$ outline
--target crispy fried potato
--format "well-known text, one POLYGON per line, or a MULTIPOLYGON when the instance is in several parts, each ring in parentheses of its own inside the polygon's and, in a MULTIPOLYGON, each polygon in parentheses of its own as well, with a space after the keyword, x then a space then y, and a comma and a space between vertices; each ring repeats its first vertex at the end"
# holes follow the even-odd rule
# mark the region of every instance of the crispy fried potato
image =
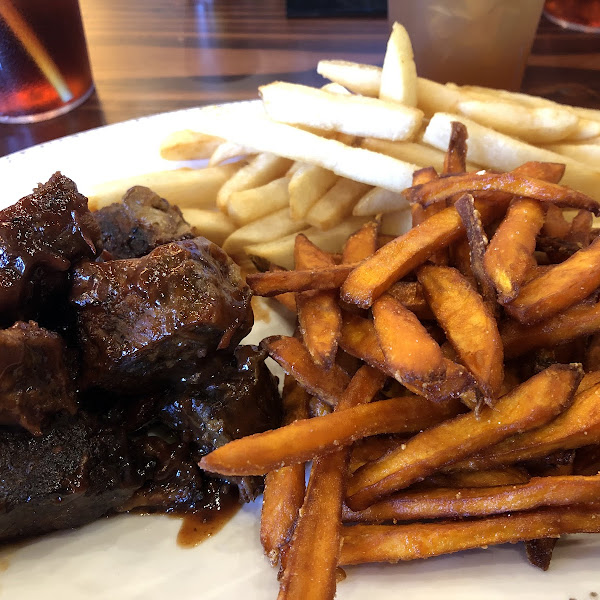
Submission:
POLYGON ((600 491, 600 476, 551 476, 549 477, 536 477, 523 484, 488 487, 445 488, 402 492, 380 501, 361 511, 349 512, 344 515, 344 521, 375 523, 444 518, 459 518, 485 516, 508 512, 530 510, 546 506, 565 506, 595 502, 600 491))
POLYGON ((486 307, 481 297, 455 268, 427 265, 418 270, 418 279, 423 287, 425 296, 431 309, 463 363, 474 376, 487 403, 492 403, 498 395, 503 379, 503 349, 499 331, 495 320, 486 307))
POLYGON ((197 235, 205 237, 219 246, 223 245, 224 241, 234 232, 235 226, 231 219, 226 215, 219 211, 193 208, 183 208, 182 213, 184 218, 194 229, 197 235))
POLYGON ((424 387, 431 385, 436 387, 445 376, 446 369, 443 356, 440 347, 428 333, 415 315, 391 295, 383 294, 374 304, 372 309, 373 313, 375 330, 388 367, 394 372, 394 377, 401 382, 411 384, 415 382, 424 387))
POLYGON ((451 132, 448 149, 444 156, 443 171, 443 175, 463 173, 467 170, 466 153, 467 155, 467 140, 468 134, 465 126, 459 122, 453 122, 451 132))
POLYGON ((258 88, 265 110, 273 120, 290 124, 314 127, 327 131, 335 131, 360 136, 370 136, 393 140, 409 140, 415 135, 421 124, 423 113, 419 110, 405 105, 357 95, 337 95, 307 86, 283 82, 275 82, 258 88))
POLYGON ((200 133, 188 129, 174 132, 168 135, 162 142, 160 148, 160 154, 162 158, 175 161, 184 161, 210 158, 215 149, 225 141, 220 138, 200 133))
POLYGON ((435 404, 416 396, 403 396, 360 405, 319 417, 298 421, 284 427, 234 440, 203 457, 200 464, 203 469, 229 476, 238 475, 260 475, 283 466, 313 459, 368 436, 390 433, 412 433, 436 424, 457 413, 455 404, 435 404))
MULTIPOLYGON (((420 225, 382 247, 370 258, 363 262, 348 276, 341 290, 341 296, 344 301, 356 304, 363 308, 369 308, 374 301, 396 281, 403 277, 423 262, 436 251, 447 246, 464 234, 464 227, 459 215, 454 207, 450 207, 428 218, 420 225)), ((476 206, 480 213, 485 224, 498 212, 498 206, 476 202, 476 206)))
MULTIPOLYGON (((287 544, 293 531, 296 520, 304 499, 305 487, 305 464, 299 463, 266 473, 265 486, 262 504, 260 538, 264 551, 273 567, 278 563, 281 549, 287 544)), ((308 404, 309 396, 291 377, 286 376, 283 393, 284 424, 288 424, 300 419, 306 419, 308 415, 308 404)))
POLYGON ((259 187, 231 193, 227 202, 227 213, 239 227, 271 214, 289 206, 289 197, 288 188, 290 177, 282 177, 259 187))
POLYGON ((563 155, 587 165, 597 170, 600 164, 600 144, 582 143, 577 144, 575 143, 570 144, 562 143, 560 144, 552 144, 545 147, 548 150, 563 155))
POLYGON ((295 172, 290 181, 288 190, 289 194, 290 214, 294 220, 304 220, 309 211, 312 207, 335 183, 339 177, 332 171, 316 165, 304 164, 295 172))
POLYGON ((354 93, 375 98, 379 97, 381 81, 381 68, 376 66, 369 65, 340 60, 320 60, 317 66, 317 72, 324 77, 332 81, 341 85, 354 93))
POLYGON ((431 320, 435 318, 428 305, 424 295, 422 286, 417 282, 411 282, 401 281, 391 286, 387 293, 396 299, 406 308, 415 313, 420 320, 431 320))
POLYGON ((409 205, 406 199, 401 194, 380 188, 375 187, 362 196, 354 206, 352 214, 356 216, 373 216, 385 213, 393 212, 408 207, 409 205))
POLYGON ((545 537, 556 537, 568 533, 595 533, 600 531, 600 509, 595 505, 575 507, 540 509, 536 511, 497 516, 469 521, 458 521, 410 524, 397 526, 391 525, 362 525, 346 526, 342 528, 343 540, 340 564, 345 565, 372 562, 396 562, 436 556, 468 549, 545 537))
POLYGON ((584 299, 600 286, 600 239, 596 239, 590 246, 577 252, 563 262, 552 267, 538 277, 523 285, 517 297, 506 308, 510 315, 525 324, 533 324, 548 319, 557 314, 562 310, 584 299))
POLYGON ((418 434, 406 443, 405 448, 388 454, 377 461, 367 464, 356 472, 349 481, 347 504, 354 510, 363 509, 385 496, 433 473, 444 465, 457 461, 493 444, 497 443, 515 433, 540 427, 555 417, 571 403, 576 388, 583 374, 579 367, 565 365, 552 365, 499 400, 493 408, 485 407, 481 409, 479 416, 472 412, 458 417, 418 434))
POLYGON ((534 430, 515 435, 494 446, 490 447, 466 460, 455 464, 451 468, 490 468, 545 456, 557 450, 569 450, 600 442, 600 385, 597 384, 577 394, 571 406, 555 419, 544 426, 534 430))
POLYGON ((417 103, 417 76, 412 47, 409 36, 405 28, 400 23, 394 22, 392 32, 389 38, 380 77, 379 98, 393 102, 398 102, 404 105, 415 107, 417 103))
POLYGON ((501 174, 485 172, 450 176, 445 178, 436 179, 424 184, 407 189, 404 194, 411 203, 418 202, 426 207, 433 203, 442 201, 458 194, 469 193, 480 191, 496 191, 539 200, 563 207, 580 208, 588 210, 600 216, 600 203, 582 193, 556 184, 517 175, 511 172, 501 174))
POLYGON ((385 213, 381 217, 380 231, 382 235, 389 235, 395 238, 404 234, 411 229, 411 225, 412 219, 410 209, 406 208, 401 210, 385 213))
POLYGON ((297 338, 282 336, 272 336, 262 340, 261 345, 282 368, 287 374, 293 376, 298 383, 312 395, 333 406, 337 403, 342 392, 350 381, 349 375, 335 364, 328 371, 314 363, 304 345, 297 338))
POLYGON ((235 159, 246 158, 254 155, 257 153, 254 149, 231 142, 224 141, 223 143, 216 147, 214 151, 210 157, 208 165, 209 167, 221 165, 235 159))
POLYGON ((483 264, 486 272, 496 288, 500 302, 505 303, 512 301, 517 295, 530 270, 535 263, 534 254, 536 243, 536 238, 544 222, 544 213, 538 201, 527 199, 517 199, 510 206, 506 216, 496 231, 485 253, 483 264))
POLYGON ((486 488, 500 486, 506 486, 527 483, 531 478, 525 469, 513 466, 508 466, 494 469, 474 471, 470 470, 466 471, 456 471, 449 473, 437 473, 427 478, 420 483, 415 485, 419 486, 425 484, 430 487, 457 488, 463 488, 467 487, 476 488, 486 488))
POLYGON ((357 263, 374 254, 377 249, 377 243, 379 231, 379 223, 376 219, 365 224, 348 238, 344 246, 342 254, 342 264, 348 264, 357 263))

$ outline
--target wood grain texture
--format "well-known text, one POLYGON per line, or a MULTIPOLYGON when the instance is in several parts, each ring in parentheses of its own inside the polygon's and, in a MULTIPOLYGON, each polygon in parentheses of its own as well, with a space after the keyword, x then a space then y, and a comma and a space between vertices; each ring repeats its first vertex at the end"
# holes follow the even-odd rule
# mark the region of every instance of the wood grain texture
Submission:
MULTIPOLYGON (((381 65, 388 35, 387 20, 380 18, 341 18, 285 19, 285 0, 126 0, 80 0, 86 30, 96 89, 92 97, 78 109, 53 120, 33 125, 0 125, 0 156, 45 141, 94 127, 151 114, 194 106, 256 97, 258 86, 277 79, 314 85, 322 84, 324 80, 315 72, 319 58, 337 58, 381 65)), ((542 95, 557 101, 590 107, 600 107, 600 36, 563 30, 542 17, 523 83, 522 91, 542 95)))

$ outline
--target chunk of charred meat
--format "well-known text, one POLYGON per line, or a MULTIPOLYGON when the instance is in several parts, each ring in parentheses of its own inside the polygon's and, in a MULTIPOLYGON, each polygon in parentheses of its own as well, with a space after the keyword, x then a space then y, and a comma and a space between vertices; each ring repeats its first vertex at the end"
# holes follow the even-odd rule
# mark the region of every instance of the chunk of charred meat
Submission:
POLYGON ((74 389, 67 363, 66 347, 59 335, 39 327, 35 322, 18 322, 9 329, 0 331, 0 425, 20 425, 35 435, 40 435, 50 416, 62 410, 73 415, 77 410, 74 389))
POLYGON ((162 245, 143 258, 83 264, 74 270, 71 301, 77 308, 78 331, 83 363, 82 386, 97 386, 121 392, 136 392, 162 381, 170 381, 196 372, 201 359, 218 349, 235 346, 250 331, 253 321, 249 291, 238 268, 221 249, 203 237, 162 245))
POLYGON ((93 259, 101 248, 100 231, 87 205, 87 198, 79 193, 74 182, 59 173, 55 173, 47 183, 39 185, 32 193, 0 212, 0 321, 8 325, 18 318, 24 319, 35 318, 40 305, 47 303, 57 294, 66 293, 68 282, 68 270, 72 264, 83 258, 93 259))
POLYGON ((94 417, 81 411, 75 416, 58 416, 47 433, 40 437, 32 437, 27 431, 2 431, 0 442, 0 541, 25 536, 39 535, 46 532, 80 526, 113 511, 126 502, 141 485, 141 479, 132 464, 124 431, 101 423, 94 417))
POLYGON ((102 233, 103 249, 114 259, 137 258, 145 255, 157 247, 166 243, 193 238, 191 226, 186 222, 179 208, 170 204, 147 187, 136 186, 129 189, 120 203, 114 203, 94 213, 102 233))

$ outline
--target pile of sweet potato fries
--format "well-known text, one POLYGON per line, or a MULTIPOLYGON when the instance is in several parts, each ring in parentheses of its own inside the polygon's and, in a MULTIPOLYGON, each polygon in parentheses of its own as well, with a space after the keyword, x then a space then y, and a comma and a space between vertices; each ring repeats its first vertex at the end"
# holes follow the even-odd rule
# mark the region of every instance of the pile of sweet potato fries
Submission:
POLYGON ((322 251, 301 234, 296 237, 294 271, 272 266, 247 278, 256 295, 272 296, 297 314, 297 335, 268 337, 261 343, 287 374, 284 389, 286 421, 281 428, 231 442, 201 459, 201 468, 227 476, 267 474, 260 537, 270 562, 280 566, 280 599, 333 599, 338 566, 370 562, 412 560, 495 544, 524 541, 530 562, 547 569, 556 537, 566 533, 600 532, 600 302, 600 245, 591 215, 600 213, 599 202, 558 184, 565 168, 562 164, 530 162, 508 173, 466 172, 466 129, 455 122, 442 174, 428 167, 414 173, 413 186, 403 193, 412 205, 413 229, 393 240, 380 235, 376 219, 350 236, 340 256, 322 251), (305 464, 312 461, 310 480, 305 491, 305 464))

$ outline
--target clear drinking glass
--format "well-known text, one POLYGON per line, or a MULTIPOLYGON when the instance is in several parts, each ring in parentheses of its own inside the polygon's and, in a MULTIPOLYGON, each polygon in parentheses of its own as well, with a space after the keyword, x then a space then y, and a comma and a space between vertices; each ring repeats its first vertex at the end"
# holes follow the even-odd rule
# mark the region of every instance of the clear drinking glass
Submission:
POLYGON ((407 29, 412 42, 418 75, 444 83, 470 84, 514 90, 519 89, 541 13, 544 0, 388 0, 388 16, 391 23, 398 21, 407 29))
POLYGON ((92 92, 93 84, 78 0, 0 0, 0 122, 23 123, 48 119, 68 111, 82 103, 92 92))

